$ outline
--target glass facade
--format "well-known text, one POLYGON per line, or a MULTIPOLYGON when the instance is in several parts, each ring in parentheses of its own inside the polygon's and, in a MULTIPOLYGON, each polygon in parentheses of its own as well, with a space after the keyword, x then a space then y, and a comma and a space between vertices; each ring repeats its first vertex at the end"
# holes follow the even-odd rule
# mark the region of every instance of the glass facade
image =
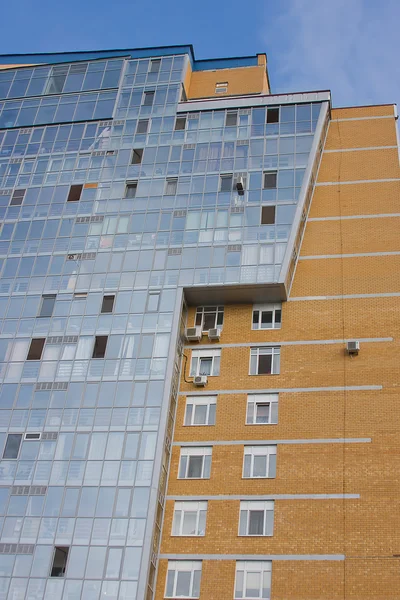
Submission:
POLYGON ((176 339, 171 336, 178 287, 239 283, 272 283, 278 279, 313 140, 321 103, 277 104, 271 109, 262 107, 185 112, 183 83, 189 60, 185 54, 151 59, 115 59, 0 71, 0 274, 0 546, 0 599, 136 600, 142 600, 139 577, 146 579, 150 556, 141 557, 144 540, 152 535, 156 513, 150 490, 158 485, 159 473, 153 466, 162 449, 165 429, 159 429, 163 401, 172 383, 167 371, 168 356, 175 351, 176 339), (65 569, 54 566, 55 549, 69 548, 65 569), (262 224, 262 206, 275 205, 274 223, 262 224))

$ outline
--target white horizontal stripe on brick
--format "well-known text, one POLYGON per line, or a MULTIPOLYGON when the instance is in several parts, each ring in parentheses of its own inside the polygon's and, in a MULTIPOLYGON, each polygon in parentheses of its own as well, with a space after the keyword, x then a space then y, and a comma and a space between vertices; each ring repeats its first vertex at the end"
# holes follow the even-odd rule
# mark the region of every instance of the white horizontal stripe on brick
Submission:
POLYGON ((298 260, 321 260, 325 259, 348 258, 355 258, 368 257, 391 256, 396 256, 400 255, 400 251, 393 251, 391 252, 371 252, 367 253, 347 254, 338 254, 322 255, 300 256, 298 260))
POLYGON ((283 440, 272 440, 268 439, 258 440, 225 440, 209 441, 181 442, 177 441, 173 442, 172 446, 185 447, 214 446, 242 445, 251 446, 280 445, 292 445, 315 444, 330 444, 337 443, 341 444, 348 443, 372 443, 372 438, 328 438, 326 439, 305 439, 283 440))
POLYGON ((352 148, 348 148, 344 149, 344 148, 328 150, 324 150, 324 154, 331 153, 349 152, 364 151, 370 151, 389 149, 397 149, 396 145, 392 146, 384 146, 370 147, 352 148))
POLYGON ((320 182, 314 184, 318 187, 323 186, 346 185, 361 184, 380 183, 389 182, 400 181, 400 178, 384 178, 382 179, 363 180, 345 181, 320 182))
POLYGON ((179 392, 179 396, 183 396, 216 395, 260 394, 277 393, 310 393, 315 392, 362 391, 379 391, 383 389, 383 385, 366 385, 362 386, 332 386, 308 388, 281 388, 259 389, 243 389, 239 390, 235 389, 227 390, 202 391, 198 390, 194 391, 179 392))
POLYGON ((321 296, 312 296, 296 297, 288 298, 287 302, 288 301, 310 301, 331 300, 354 299, 380 298, 400 297, 400 292, 390 292, 386 293, 364 294, 333 295, 321 296))
POLYGON ((232 495, 226 494, 224 495, 204 495, 190 496, 186 495, 182 496, 174 495, 167 496, 165 500, 184 501, 201 501, 238 500, 252 500, 256 501, 277 500, 328 500, 359 499, 361 494, 287 494, 253 495, 232 495))
POLYGON ((157 556, 161 559, 176 560, 190 560, 194 561, 205 560, 240 560, 244 561, 285 560, 308 560, 341 561, 345 560, 345 556, 341 554, 323 555, 267 555, 259 554, 255 555, 249 554, 198 554, 160 554, 157 556))
POLYGON ((375 120, 378 119, 394 119, 394 114, 392 115, 372 116, 358 117, 348 118, 344 118, 332 119, 331 121, 332 123, 336 122, 353 121, 375 120))
POLYGON ((387 218, 400 217, 400 213, 384 213, 380 214, 362 215, 340 216, 322 217, 308 218, 307 221, 309 222, 330 221, 353 220, 364 219, 368 219, 387 218))
MULTIPOLYGON (((282 341, 266 342, 262 341, 258 342, 248 342, 211 345, 207 344, 201 345, 188 345, 184 347, 185 349, 204 350, 216 350, 226 348, 237 348, 248 347, 252 348, 261 347, 276 347, 298 345, 320 345, 343 344, 347 343, 349 341, 354 341, 355 337, 350 339, 341 339, 319 340, 287 341, 282 341)), ((390 342, 394 341, 392 337, 386 337, 384 338, 357 338, 358 341, 371 343, 390 342)), ((273 330, 263 330, 266 331, 275 331, 273 330)))

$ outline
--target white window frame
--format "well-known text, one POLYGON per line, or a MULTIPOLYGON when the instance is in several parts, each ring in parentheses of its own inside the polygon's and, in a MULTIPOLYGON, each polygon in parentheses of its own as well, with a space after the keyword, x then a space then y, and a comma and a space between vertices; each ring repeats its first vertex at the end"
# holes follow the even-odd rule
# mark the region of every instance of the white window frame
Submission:
POLYGON ((175 502, 172 529, 171 535, 174 536, 185 537, 204 536, 205 534, 207 510, 207 501, 196 502, 188 501, 181 502, 175 502), (183 533, 185 517, 186 519, 189 514, 195 515, 195 531, 192 533, 183 533))
POLYGON ((274 500, 268 501, 241 501, 240 503, 239 526, 238 535, 247 537, 248 536, 253 537, 273 536, 274 508, 274 500), (263 513, 263 533, 259 534, 251 533, 249 532, 250 522, 250 514, 255 511, 263 513))
POLYGON ((257 304, 253 305, 252 320, 252 329, 255 330, 281 329, 282 311, 282 303, 275 303, 273 304, 257 304), (262 326, 262 312, 272 312, 272 323, 266 326, 262 326), (258 311, 258 323, 254 323, 254 313, 258 311), (276 321, 277 313, 276 311, 280 311, 280 321, 278 322, 276 321))
POLYGON ((249 375, 270 375, 279 374, 280 370, 280 346, 258 346, 250 348, 249 375), (266 355, 271 356, 271 373, 258 373, 259 367, 259 357, 266 355), (255 360, 251 360, 255 358, 255 360))
POLYGON ((278 423, 278 406, 279 394, 274 394, 249 394, 247 397, 246 425, 269 425, 278 423), (264 422, 261 421, 257 422, 257 406, 269 404, 269 409, 268 420, 264 422))
POLYGON ((178 472, 178 479, 210 479, 211 470, 212 447, 208 446, 203 447, 182 447, 180 453, 180 458, 178 472), (202 457, 201 473, 199 477, 189 477, 188 475, 189 471, 190 457, 202 457), (210 457, 207 461, 207 457, 210 457), (183 474, 181 475, 182 470, 183 474))
POLYGON ((224 306, 201 306, 197 307, 195 317, 195 325, 201 326, 203 332, 207 332, 210 330, 204 328, 205 315, 210 315, 215 313, 214 324, 212 328, 223 327, 224 310, 224 306), (222 321, 222 322, 218 324, 218 321, 222 321))
POLYGON ((244 446, 243 466, 242 477, 244 479, 253 479, 276 478, 276 463, 277 445, 265 445, 263 446, 244 446), (266 457, 266 475, 254 475, 254 459, 258 456, 266 457), (246 456, 250 456, 250 462, 249 475, 246 475, 246 456), (271 456, 275 457, 274 461, 271 461, 271 456))
POLYGON ((184 426, 210 426, 215 425, 215 414, 217 396, 188 396, 186 399, 186 404, 184 422, 184 426), (197 406, 206 406, 206 423, 199 423, 195 422, 195 415, 197 406), (214 422, 210 422, 210 416, 214 416, 213 420, 214 422), (211 406, 215 407, 212 411, 211 406), (191 409, 188 407, 191 406, 191 409))
POLYGON ((220 373, 220 369, 221 349, 206 349, 204 350, 192 350, 190 372, 190 376, 196 376, 201 375, 201 359, 211 359, 211 372, 209 376, 218 376, 220 373))
POLYGON ((202 561, 176 560, 178 561, 168 561, 168 564, 164 597, 169 598, 198 598, 200 595, 201 575, 202 569, 202 561), (190 572, 189 595, 177 595, 177 581, 179 572, 190 572), (200 572, 198 587, 199 587, 198 594, 193 594, 195 572, 200 572), (168 593, 168 581, 170 572, 173 573, 172 594, 168 593))
POLYGON ((245 600, 249 599, 254 600, 270 600, 271 595, 263 596, 263 584, 264 576, 269 573, 267 577, 269 585, 269 590, 271 590, 272 561, 236 561, 236 568, 235 578, 234 599, 237 600, 245 600), (260 581, 259 594, 257 597, 253 596, 246 596, 246 585, 249 573, 254 573, 256 572, 260 573, 260 581), (243 586, 243 594, 239 595, 237 593, 238 579, 242 577, 243 579, 242 588, 243 586))

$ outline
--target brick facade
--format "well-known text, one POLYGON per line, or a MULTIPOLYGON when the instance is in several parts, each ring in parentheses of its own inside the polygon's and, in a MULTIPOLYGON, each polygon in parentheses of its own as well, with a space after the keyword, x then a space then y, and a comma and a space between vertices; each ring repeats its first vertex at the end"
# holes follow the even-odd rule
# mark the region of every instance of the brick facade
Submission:
MULTIPOLYGON (((398 233, 399 163, 393 106, 333 109, 324 152, 310 213, 308 222, 289 302, 283 304, 281 329, 258 331, 251 330, 252 305, 225 305, 223 334, 214 347, 221 347, 221 376, 210 377, 206 392, 217 395, 215 426, 193 427, 183 426, 187 392, 195 392, 193 385, 181 380, 167 497, 236 496, 311 495, 315 498, 275 499, 273 537, 238 537, 240 499, 209 499, 205 537, 172 537, 174 498, 166 502, 156 598, 163 599, 168 555, 203 557, 200 600, 232 600, 234 593, 235 555, 278 555, 272 559, 272 600, 396 600, 400 592, 400 519, 397 478, 400 466, 400 446, 397 423, 400 418, 399 397, 399 326, 398 319, 400 254, 357 256, 362 253, 400 253, 398 233), (274 479, 242 479, 244 441, 277 442, 277 471, 274 479), (179 444, 220 442, 213 446, 210 479, 178 480, 179 444), (246 425, 247 390, 280 390, 278 425, 246 425), (281 347, 280 375, 249 376, 250 344, 271 345, 289 342, 281 347), (359 356, 348 357, 343 339, 362 339, 359 356), (329 560, 313 559, 314 555, 327 555, 329 560), (337 498, 322 498, 322 494, 336 494, 337 498), (372 183, 344 183, 378 179, 372 183), (221 560, 206 558, 210 555, 221 555, 221 560), (343 389, 366 386, 374 389, 343 389), (346 438, 348 443, 331 441, 346 438), (362 294, 370 297, 347 297, 362 294)), ((189 309, 188 325, 194 326, 194 308, 189 309)), ((184 350, 190 360, 191 348, 184 350)), ((210 343, 205 339, 195 347, 210 343)))

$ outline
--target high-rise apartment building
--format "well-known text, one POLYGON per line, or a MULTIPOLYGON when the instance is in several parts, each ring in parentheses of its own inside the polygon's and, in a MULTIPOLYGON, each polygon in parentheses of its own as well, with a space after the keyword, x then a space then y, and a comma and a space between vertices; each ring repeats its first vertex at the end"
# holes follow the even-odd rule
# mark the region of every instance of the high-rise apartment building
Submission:
POLYGON ((400 174, 395 105, 332 109, 329 90, 275 95, 270 92, 265 55, 196 61, 191 45, 95 52, 0 56, 0 577, 0 600, 149 600, 199 598, 203 600, 398 600, 400 587, 399 434, 400 174))

